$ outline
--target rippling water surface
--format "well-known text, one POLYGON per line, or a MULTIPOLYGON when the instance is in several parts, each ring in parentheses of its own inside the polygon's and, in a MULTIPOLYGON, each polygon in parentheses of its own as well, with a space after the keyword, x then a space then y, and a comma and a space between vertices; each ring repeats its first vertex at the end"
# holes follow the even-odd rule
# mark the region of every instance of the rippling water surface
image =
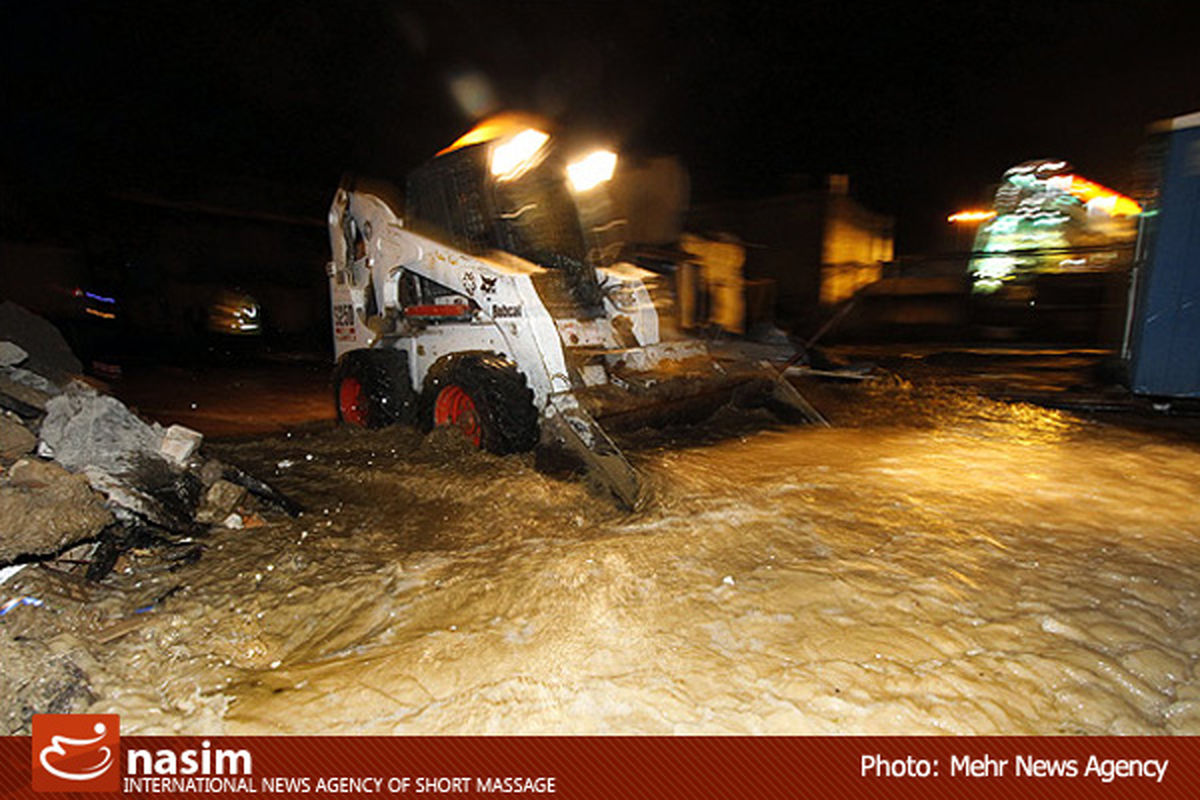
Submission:
POLYGON ((124 731, 398 733, 1200 733, 1200 690, 1194 673, 1200 648, 1200 507, 1195 500, 1200 448, 1029 407, 891 385, 867 390, 831 429, 753 427, 724 419, 686 436, 648 436, 634 456, 655 487, 650 508, 628 516, 575 484, 541 476, 527 458, 497 458, 467 451, 445 436, 341 430, 227 445, 221 455, 268 476, 309 506, 303 518, 213 537, 203 560, 168 578, 181 586, 140 634, 115 642, 109 683, 96 709, 120 712, 124 731))

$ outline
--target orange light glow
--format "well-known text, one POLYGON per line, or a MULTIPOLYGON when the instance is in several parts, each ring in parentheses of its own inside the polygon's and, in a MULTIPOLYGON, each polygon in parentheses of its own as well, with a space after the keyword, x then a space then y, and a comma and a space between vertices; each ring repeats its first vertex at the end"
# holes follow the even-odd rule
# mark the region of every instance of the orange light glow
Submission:
POLYGON ((948 222, 958 224, 969 224, 983 222, 996 216, 995 210, 964 210, 951 215, 947 218, 948 222))
POLYGON ((1110 216, 1134 216, 1140 214, 1142 209, 1136 201, 1115 191, 1075 174, 1069 174, 1048 179, 1048 183, 1069 193, 1090 207, 1098 207, 1110 216))
POLYGON ((516 112, 506 112, 486 118, 447 147, 435 154, 440 156, 462 148, 518 134, 527 129, 548 130, 548 122, 533 115, 516 112))
POLYGON ((100 311, 89 307, 84 309, 85 313, 105 319, 115 319, 116 315, 112 313, 100 311))

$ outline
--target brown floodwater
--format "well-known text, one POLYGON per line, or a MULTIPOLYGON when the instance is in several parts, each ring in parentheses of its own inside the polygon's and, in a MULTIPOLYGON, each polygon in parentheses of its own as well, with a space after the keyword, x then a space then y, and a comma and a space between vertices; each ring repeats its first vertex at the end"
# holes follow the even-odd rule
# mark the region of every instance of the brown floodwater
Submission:
POLYGON ((95 710, 121 713, 123 733, 611 733, 952 734, 1200 733, 1200 508, 1194 494, 1200 459, 1198 445, 954 391, 890 381, 848 390, 830 428, 781 428, 761 419, 718 419, 704 429, 643 435, 632 454, 653 485, 653 503, 629 515, 575 483, 540 475, 529 457, 500 458, 469 451, 448 435, 336 429, 220 444, 218 454, 274 481, 309 509, 301 518, 211 536, 200 561, 176 571, 133 571, 110 579, 131 592, 154 598, 178 586, 137 631, 110 644, 99 661, 95 710))

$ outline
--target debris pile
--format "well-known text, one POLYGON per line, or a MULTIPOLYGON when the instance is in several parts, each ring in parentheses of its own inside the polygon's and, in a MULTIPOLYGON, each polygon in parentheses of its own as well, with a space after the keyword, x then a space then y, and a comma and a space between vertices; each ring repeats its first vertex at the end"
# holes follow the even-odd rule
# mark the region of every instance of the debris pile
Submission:
POLYGON ((15 621, 43 604, 42 599, 20 594, 22 580, 13 577, 32 564, 42 565, 38 572, 55 573, 60 584, 85 587, 66 599, 85 603, 92 594, 87 583, 102 580, 130 548, 158 548, 170 560, 199 558, 209 526, 252 527, 261 512, 276 508, 294 516, 300 509, 277 491, 234 466, 204 455, 201 434, 177 424, 166 428, 143 420, 117 399, 102 393, 79 376, 82 368, 57 330, 49 323, 10 302, 0 303, 0 587, 0 658, 6 665, 28 662, 45 668, 29 670, 30 681, 15 680, 23 673, 6 670, 12 680, 0 681, 0 708, 5 708, 4 733, 19 731, 33 713, 80 710, 92 697, 82 670, 66 656, 51 665, 36 652, 38 645, 19 633, 28 623, 15 621))
POLYGON ((36 458, 20 458, 9 467, 0 486, 0 562, 11 562, 23 556, 51 555, 83 540, 94 537, 114 522, 114 516, 104 505, 103 498, 91 489, 86 476, 72 473, 52 462, 44 462, 36 458))

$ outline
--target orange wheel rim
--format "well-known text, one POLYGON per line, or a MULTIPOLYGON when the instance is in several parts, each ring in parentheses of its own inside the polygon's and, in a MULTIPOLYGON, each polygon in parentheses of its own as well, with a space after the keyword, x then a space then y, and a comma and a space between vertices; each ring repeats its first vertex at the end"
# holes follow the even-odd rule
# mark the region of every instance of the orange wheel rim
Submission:
POLYGON ((340 382, 338 393, 339 410, 342 420, 348 423, 365 427, 367 423, 367 404, 363 385, 357 378, 347 377, 340 382))
POLYGON ((434 409, 434 425, 439 426, 452 426, 458 428, 468 440, 478 447, 481 443, 481 429, 475 404, 469 395, 459 386, 452 384, 443 388, 438 394, 434 409))

